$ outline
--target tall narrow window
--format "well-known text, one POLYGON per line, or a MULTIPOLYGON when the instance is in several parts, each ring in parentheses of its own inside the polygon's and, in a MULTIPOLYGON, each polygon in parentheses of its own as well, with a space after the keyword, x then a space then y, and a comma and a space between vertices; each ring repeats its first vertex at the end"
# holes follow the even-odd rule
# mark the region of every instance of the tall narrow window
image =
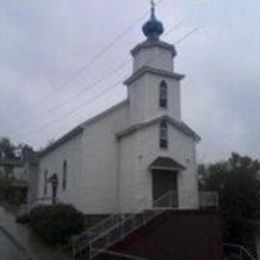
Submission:
POLYGON ((160 126, 160 138, 159 142, 160 148, 165 149, 169 148, 168 147, 168 128, 166 120, 162 120, 164 121, 161 121, 160 126))
POLYGON ((67 162, 65 159, 63 162, 63 179, 62 186, 63 190, 65 190, 67 185, 67 162))
POLYGON ((159 86, 159 106, 162 108, 167 108, 167 85, 165 81, 162 81, 159 86))
POLYGON ((48 172, 46 169, 44 172, 44 196, 46 196, 48 191, 47 188, 48 188, 47 183, 48 185, 48 172))

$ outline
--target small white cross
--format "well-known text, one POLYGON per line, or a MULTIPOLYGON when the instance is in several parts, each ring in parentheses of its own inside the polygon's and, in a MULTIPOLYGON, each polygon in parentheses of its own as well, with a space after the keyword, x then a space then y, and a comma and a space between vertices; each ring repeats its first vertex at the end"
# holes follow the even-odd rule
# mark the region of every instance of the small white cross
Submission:
POLYGON ((151 15, 154 16, 155 10, 155 4, 154 0, 151 0, 151 15))

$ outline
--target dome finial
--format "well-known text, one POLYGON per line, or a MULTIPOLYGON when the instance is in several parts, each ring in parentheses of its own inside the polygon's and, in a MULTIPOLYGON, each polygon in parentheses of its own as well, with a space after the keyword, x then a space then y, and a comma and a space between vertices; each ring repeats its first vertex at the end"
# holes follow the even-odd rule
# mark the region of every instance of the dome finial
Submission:
POLYGON ((161 22, 156 19, 155 12, 155 4, 154 0, 151 0, 151 15, 149 20, 144 24, 142 28, 143 32, 148 39, 149 40, 159 40, 159 36, 163 33, 163 26, 161 22))

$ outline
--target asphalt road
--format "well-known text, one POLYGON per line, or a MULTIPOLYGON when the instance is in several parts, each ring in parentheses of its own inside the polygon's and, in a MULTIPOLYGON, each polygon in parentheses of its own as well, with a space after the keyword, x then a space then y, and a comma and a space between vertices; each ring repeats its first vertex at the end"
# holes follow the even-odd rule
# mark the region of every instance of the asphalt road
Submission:
POLYGON ((0 228, 0 259, 3 260, 27 260, 27 258, 24 254, 22 250, 19 249, 19 248, 5 232, 0 228))

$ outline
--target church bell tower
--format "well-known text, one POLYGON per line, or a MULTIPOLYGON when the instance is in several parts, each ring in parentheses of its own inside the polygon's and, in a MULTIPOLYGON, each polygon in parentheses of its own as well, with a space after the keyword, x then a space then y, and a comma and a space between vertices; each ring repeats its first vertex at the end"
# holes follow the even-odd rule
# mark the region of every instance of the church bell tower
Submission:
POLYGON ((181 120, 180 87, 180 80, 185 76, 174 72, 174 58, 177 54, 174 45, 165 42, 159 39, 164 31, 163 24, 156 18, 154 2, 152 2, 150 18, 142 27, 142 31, 146 38, 146 40, 133 48, 131 52, 133 59, 133 73, 125 82, 128 90, 129 108, 130 106, 129 114, 130 124, 136 124, 151 120, 160 116, 166 115, 179 121, 181 120))

